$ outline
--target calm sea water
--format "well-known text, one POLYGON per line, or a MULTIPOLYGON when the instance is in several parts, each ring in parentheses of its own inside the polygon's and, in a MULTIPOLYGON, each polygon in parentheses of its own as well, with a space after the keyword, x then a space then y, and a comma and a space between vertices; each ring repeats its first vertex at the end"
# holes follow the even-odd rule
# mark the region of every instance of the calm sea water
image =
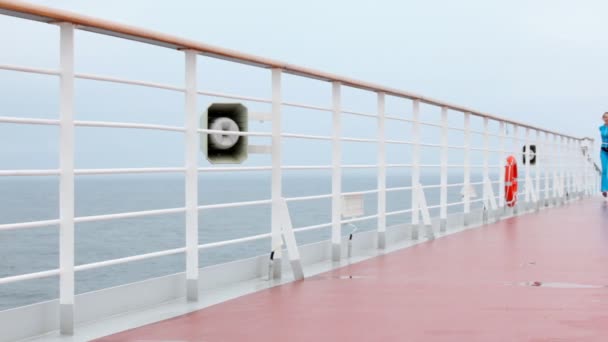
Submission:
MULTIPOLYGON (((75 256, 77 265, 185 246, 185 219, 183 214, 175 214, 77 224, 75 235, 75 256)), ((177 176, 122 176, 104 177, 78 177, 76 184, 76 216, 82 216, 179 207, 184 207, 184 179, 177 176)), ((0 277, 59 268, 59 242, 58 225, 40 228, 0 232, 0 277)), ((0 180, 0 224, 51 219, 58 218, 58 178, 10 178, 0 180)), ((206 210, 199 213, 199 243, 219 241, 270 232, 270 205, 238 208, 206 210)), ((76 292, 81 293, 150 278, 185 271, 185 261, 181 254, 76 273, 76 292)), ((270 199, 270 176, 266 174, 200 176, 199 202, 205 204, 266 199, 270 199)), ((51 277, 0 286, 0 310, 58 298, 58 277, 51 277)), ((301 174, 288 172, 284 176, 283 185, 285 197, 331 194, 331 178, 329 172, 312 172, 301 174)), ((269 253, 269 239, 245 243, 201 251, 199 264, 206 266, 269 253)), ((331 221, 331 199, 289 203, 294 228, 331 221)), ((343 177, 343 191, 359 191, 377 188, 375 174, 362 172, 346 172, 343 177)), ((388 192, 387 211, 407 209, 410 205, 410 191, 388 192)), ((297 233, 298 245, 329 239, 330 228, 297 233)), ((410 184, 410 174, 388 174, 387 187, 406 186, 410 184)), ((365 215, 376 214, 376 194, 365 195, 365 215)), ((428 205, 439 204, 439 189, 426 189, 428 205)), ((388 226, 410 221, 409 214, 388 217, 388 226)), ((376 229, 376 220, 357 223, 359 231, 376 229)), ((439 184, 439 175, 426 175, 421 178, 423 184, 439 184)), ((460 187, 449 189, 449 202, 460 201, 460 187)), ((450 175, 449 183, 462 183, 462 175, 450 175)), ((448 207, 450 212, 462 210, 461 206, 448 207)), ((474 174, 471 181, 480 181, 480 176, 474 174)), ((438 216, 438 210, 432 210, 431 215, 438 216)), ((348 235, 349 229, 344 228, 343 233, 348 235)))

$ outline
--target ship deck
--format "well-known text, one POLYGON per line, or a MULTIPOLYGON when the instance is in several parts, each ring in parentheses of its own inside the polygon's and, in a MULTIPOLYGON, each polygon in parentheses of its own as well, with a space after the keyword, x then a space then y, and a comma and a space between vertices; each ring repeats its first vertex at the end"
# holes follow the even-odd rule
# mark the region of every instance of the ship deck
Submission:
POLYGON ((461 341, 606 341, 608 335, 608 204, 597 198, 591 198, 530 214, 513 217, 425 242, 316 275, 307 279, 269 288, 179 316, 100 338, 97 342, 132 341, 461 341))

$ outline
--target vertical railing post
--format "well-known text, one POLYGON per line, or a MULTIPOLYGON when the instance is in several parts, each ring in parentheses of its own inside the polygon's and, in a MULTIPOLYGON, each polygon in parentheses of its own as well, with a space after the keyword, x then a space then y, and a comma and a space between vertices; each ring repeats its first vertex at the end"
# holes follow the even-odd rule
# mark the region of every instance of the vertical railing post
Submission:
POLYGON ((448 110, 445 106, 441 108, 441 138, 440 142, 441 146, 440 154, 440 232, 445 232, 447 229, 447 204, 448 200, 447 196, 448 192, 448 179, 447 175, 448 157, 448 122, 447 118, 448 110))
MULTIPOLYGON (((486 116, 483 119, 483 181, 484 197, 485 195, 485 186, 486 186, 485 182, 490 179, 489 168, 489 132, 488 130, 489 120, 486 116)), ((486 223, 490 216, 490 214, 494 215, 494 212, 491 213, 491 206, 487 207, 485 205, 485 200, 484 205, 486 223)), ((491 203, 492 199, 489 200, 488 203, 491 203)), ((491 182, 490 184, 491 188, 493 186, 491 182)))
POLYGON ((341 201, 341 186, 342 178, 341 163, 342 159, 341 146, 341 84, 338 82, 332 82, 332 146, 332 261, 340 261, 341 255, 341 218, 342 214, 341 201))
POLYGON ((566 181, 568 176, 566 168, 568 167, 568 151, 566 143, 566 137, 561 136, 560 153, 560 159, 561 165, 559 169, 561 173, 560 182, 560 187, 562 195, 562 204, 565 204, 568 197, 568 189, 566 186, 566 181))
POLYGON ((551 150, 551 146, 549 138, 550 138, 550 134, 545 131, 545 137, 543 140, 542 156, 545 156, 542 166, 543 172, 544 177, 545 175, 545 195, 543 196, 544 206, 547 207, 549 206, 551 199, 551 194, 549 186, 549 182, 551 177, 551 171, 552 167, 551 161, 553 160, 553 156, 551 150))
POLYGON ((525 202, 526 202, 525 206, 524 211, 526 211, 530 208, 531 204, 531 193, 532 189, 530 188, 532 184, 531 179, 531 171, 530 154, 531 156, 530 149, 530 128, 526 127, 525 134, 525 150, 524 157, 526 161, 524 165, 525 169, 525 202))
POLYGON ((591 150, 590 149, 590 141, 585 138, 581 143, 581 152, 583 147, 585 150, 585 154, 582 156, 584 168, 583 170, 584 176, 584 180, 582 185, 583 189, 583 195, 587 198, 590 194, 590 174, 591 176, 590 167, 590 158, 589 160, 591 150))
POLYGON ((418 196, 416 188, 420 182, 420 145, 419 122, 419 109, 420 104, 419 100, 413 100, 412 125, 412 138, 413 142, 412 147, 412 152, 411 191, 411 204, 412 208, 411 217, 411 238, 415 240, 418 239, 419 212, 418 205, 418 196))
MULTIPOLYGON (((518 164, 520 163, 521 157, 522 155, 519 140, 519 127, 515 124, 513 124, 513 146, 514 156, 518 164)), ((513 215, 517 215, 519 211, 520 200, 519 195, 520 190, 522 187, 520 183, 521 183, 519 179, 521 177, 518 177, 518 186, 517 201, 516 203, 513 207, 513 215)))
POLYGON ((199 264, 198 239, 198 158, 199 137, 197 130, 198 126, 197 113, 197 51, 187 50, 185 53, 185 118, 186 129, 185 140, 185 161, 186 166, 185 193, 186 216, 186 292, 188 301, 198 301, 199 264))
POLYGON ((566 151, 565 155, 566 163, 566 190, 569 196, 568 199, 572 199, 574 185, 574 181, 572 173, 573 169, 572 160, 572 139, 566 136, 565 141, 565 145, 566 151))
POLYGON ((282 148, 281 135, 282 125, 281 121, 282 97, 282 70, 275 67, 272 71, 272 137, 271 150, 272 154, 271 197, 272 204, 271 209, 271 216, 272 250, 274 253, 274 258, 272 261, 272 266, 273 274, 268 276, 276 279, 281 278, 282 237, 281 236, 281 211, 282 189, 282 171, 281 167, 282 157, 282 148))
POLYGON ((470 113, 466 112, 464 114, 464 177, 463 181, 464 185, 464 217, 463 222, 464 226, 468 226, 470 222, 470 186, 470 172, 471 168, 470 161, 471 140, 470 121, 470 113))
POLYGON ((385 115, 385 94, 381 92, 378 92, 377 97, 377 109, 378 125, 377 129, 378 149, 378 166, 377 183, 378 191, 377 195, 378 233, 378 248, 385 249, 386 245, 386 160, 385 115))
POLYGON ((577 187, 575 175, 576 165, 574 158, 574 138, 567 138, 568 144, 568 166, 569 190, 570 198, 572 199, 576 197, 576 185, 577 187))
POLYGON ((505 166, 506 153, 505 149, 506 149, 505 143, 506 129, 504 121, 500 121, 499 124, 499 150, 500 148, 499 157, 499 207, 502 208, 500 213, 504 212, 505 206, 505 169, 504 164, 505 166))
POLYGON ((534 190, 535 188, 536 197, 535 210, 538 211, 540 210, 541 197, 540 196, 540 186, 541 174, 542 162, 540 156, 539 158, 539 153, 542 153, 540 143, 540 132, 537 128, 535 131, 535 150, 536 148, 535 157, 534 173, 535 179, 535 185, 534 190))
POLYGON ((60 23, 60 151, 60 239, 59 243, 60 251, 60 293, 59 297, 60 307, 60 333, 66 335, 72 335, 74 331, 74 290, 75 286, 74 267, 74 253, 75 249, 74 230, 74 189, 75 185, 74 168, 74 137, 75 133, 74 118, 74 25, 70 23, 60 23))
POLYGON ((588 180, 587 181, 588 168, 589 166, 587 160, 587 155, 582 153, 585 149, 585 153, 589 153, 589 149, 584 147, 588 145, 587 144, 586 139, 580 139, 579 142, 578 147, 578 151, 580 154, 583 165, 581 171, 583 175, 583 177, 580 191, 583 198, 587 196, 588 194, 587 188, 588 180))
POLYGON ((552 151, 553 152, 552 156, 553 182, 553 202, 554 206, 558 206, 560 194, 559 191, 560 188, 559 183, 559 159, 558 138, 557 134, 553 134, 552 151))
POLYGON ((570 157, 569 138, 563 136, 562 140, 563 148, 562 152, 563 158, 564 185, 564 191, 566 195, 565 199, 568 201, 570 198, 571 193, 570 192, 570 180, 571 182, 570 175, 570 161, 569 159, 570 157))
POLYGON ((574 139, 573 155, 575 162, 575 170, 576 188, 577 196, 579 199, 581 198, 584 186, 584 174, 583 170, 584 166, 582 153, 581 146, 581 140, 577 139, 574 139))
MULTIPOLYGON (((599 185, 601 175, 596 172, 595 167, 596 166, 592 165, 593 179, 591 186, 592 187, 590 195, 592 195, 592 196, 597 193, 598 189, 600 189, 600 183, 599 185)), ((594 158, 596 158, 595 145, 595 139, 591 139, 589 146, 591 162, 594 163, 594 158)))
POLYGON ((585 148, 587 139, 581 139, 578 143, 578 151, 580 154, 580 159, 582 163, 581 171, 582 175, 582 181, 580 185, 581 196, 586 197, 587 193, 588 170, 587 155, 589 149, 585 148))

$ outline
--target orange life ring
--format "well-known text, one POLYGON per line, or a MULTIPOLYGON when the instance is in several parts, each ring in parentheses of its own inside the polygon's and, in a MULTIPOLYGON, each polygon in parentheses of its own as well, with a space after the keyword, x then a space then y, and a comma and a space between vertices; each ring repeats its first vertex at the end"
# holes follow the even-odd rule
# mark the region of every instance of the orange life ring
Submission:
POLYGON ((518 189, 517 176, 517 162, 515 156, 508 156, 505 168, 505 200, 508 207, 512 207, 516 205, 518 189))

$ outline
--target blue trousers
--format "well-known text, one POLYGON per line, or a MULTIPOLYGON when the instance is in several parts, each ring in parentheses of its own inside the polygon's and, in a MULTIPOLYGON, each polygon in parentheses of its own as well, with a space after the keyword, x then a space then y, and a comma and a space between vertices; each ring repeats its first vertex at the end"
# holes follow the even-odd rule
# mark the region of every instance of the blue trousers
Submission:
POLYGON ((602 150, 600 150, 600 157, 602 166, 601 183, 601 191, 603 192, 608 191, 608 152, 606 152, 602 150))

